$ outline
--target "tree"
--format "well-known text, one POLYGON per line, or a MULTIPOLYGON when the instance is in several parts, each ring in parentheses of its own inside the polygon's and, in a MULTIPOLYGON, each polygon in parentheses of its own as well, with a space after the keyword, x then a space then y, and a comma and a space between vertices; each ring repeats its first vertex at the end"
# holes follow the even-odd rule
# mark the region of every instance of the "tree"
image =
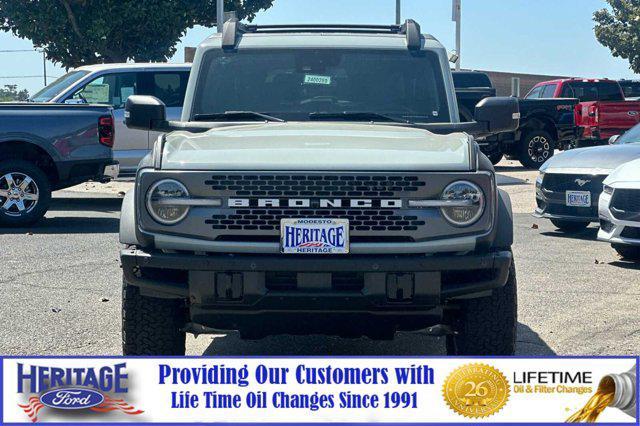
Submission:
MULTIPOLYGON (((189 28, 199 25, 210 27, 216 23, 216 0, 0 0, 0 29, 20 37, 31 40, 37 48, 43 48, 48 59, 67 68, 103 62, 125 62, 130 59, 138 62, 165 61, 175 53, 177 43, 189 28)), ((235 10, 239 19, 252 20, 257 12, 272 6, 273 0, 225 0, 225 10, 235 10)))
POLYGON ((594 29, 597 40, 603 45, 609 48, 614 56, 629 59, 630 67, 634 72, 640 72, 640 0, 606 0, 611 9, 602 9, 594 13, 594 20, 596 24, 594 29))
POLYGON ((17 85, 4 85, 4 88, 0 88, 0 102, 26 101, 29 99, 29 92, 25 89, 18 91, 17 85))

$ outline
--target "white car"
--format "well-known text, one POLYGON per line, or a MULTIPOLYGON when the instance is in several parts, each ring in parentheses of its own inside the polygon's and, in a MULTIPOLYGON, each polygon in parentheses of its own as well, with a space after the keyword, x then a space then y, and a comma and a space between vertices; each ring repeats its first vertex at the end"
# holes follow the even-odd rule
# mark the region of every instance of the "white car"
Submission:
POLYGON ((166 112, 168 120, 178 120, 181 116, 182 106, 190 71, 191 64, 148 63, 131 63, 115 64, 111 63, 84 66, 71 70, 32 96, 30 100, 34 102, 61 103, 74 104, 81 102, 112 105, 115 122, 115 141, 113 149, 114 160, 119 161, 121 174, 133 174, 137 169, 138 163, 150 150, 160 133, 152 131, 145 131, 128 129, 124 124, 124 106, 129 95, 152 95, 163 101, 166 106, 166 112))
POLYGON ((640 159, 624 163, 616 169, 603 181, 604 189, 599 199, 599 216, 601 228, 598 234, 598 240, 609 242, 616 251, 624 258, 635 260, 640 260, 640 159))

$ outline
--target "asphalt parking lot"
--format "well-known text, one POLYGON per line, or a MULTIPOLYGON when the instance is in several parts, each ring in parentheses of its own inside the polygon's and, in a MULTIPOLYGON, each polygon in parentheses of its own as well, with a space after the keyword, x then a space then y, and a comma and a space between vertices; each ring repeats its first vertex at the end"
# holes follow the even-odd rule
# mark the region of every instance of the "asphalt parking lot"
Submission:
MULTIPOLYGON (((55 193, 51 210, 38 225, 27 229, 0 229, 0 283, 3 287, 0 299, 0 316, 4 323, 0 330, 0 353, 9 355, 120 354, 120 307, 121 275, 118 256, 118 222, 121 197, 118 193, 132 185, 129 181, 107 185, 91 184, 55 193)), ((556 231, 549 222, 532 218, 535 172, 528 172, 510 162, 502 162, 498 170, 502 187, 511 194, 515 213, 515 252, 519 291, 519 321, 517 353, 523 355, 610 355, 637 354, 640 350, 640 265, 621 261, 609 245, 595 241, 597 228, 593 226, 571 238, 556 231)), ((382 342, 365 339, 344 339, 320 336, 297 337, 279 336, 256 341, 243 341, 234 333, 227 335, 188 337, 187 353, 193 355, 308 355, 436 355, 444 353, 444 339, 410 333, 399 334, 394 341, 382 342)))

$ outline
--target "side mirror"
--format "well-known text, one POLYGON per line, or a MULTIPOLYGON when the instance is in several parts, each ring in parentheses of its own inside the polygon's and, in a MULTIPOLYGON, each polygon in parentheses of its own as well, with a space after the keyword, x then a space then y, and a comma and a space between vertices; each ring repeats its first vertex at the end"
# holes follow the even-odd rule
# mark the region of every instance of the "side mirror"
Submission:
POLYGON ((124 116, 126 126, 131 129, 146 130, 160 130, 169 126, 166 118, 166 106, 162 101, 155 97, 151 96, 131 95, 126 102, 124 116))
POLYGON ((619 139, 621 135, 614 135, 610 137, 608 143, 612 145, 613 144, 615 144, 618 139, 619 139))
POLYGON ((449 52, 448 57, 449 62, 454 64, 458 62, 459 58, 459 53, 458 55, 457 51, 453 50, 454 51, 449 52))
POLYGON ((511 97, 489 97, 482 100, 475 106, 474 120, 485 127, 488 134, 492 134, 515 131, 519 126, 520 116, 518 99, 511 97))

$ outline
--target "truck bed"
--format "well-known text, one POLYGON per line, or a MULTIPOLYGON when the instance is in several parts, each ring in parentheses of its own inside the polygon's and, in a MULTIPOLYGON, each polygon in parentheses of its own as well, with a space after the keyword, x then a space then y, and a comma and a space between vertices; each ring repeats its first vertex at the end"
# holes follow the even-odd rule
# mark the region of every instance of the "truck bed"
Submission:
POLYGON ((93 178, 101 174, 106 165, 113 163, 112 148, 100 142, 99 132, 100 120, 106 118, 113 120, 112 107, 105 105, 83 105, 32 103, 0 103, 0 152, 13 149, 20 144, 27 144, 40 152, 44 151, 55 167, 55 179, 52 183, 53 189, 61 189, 93 178))

